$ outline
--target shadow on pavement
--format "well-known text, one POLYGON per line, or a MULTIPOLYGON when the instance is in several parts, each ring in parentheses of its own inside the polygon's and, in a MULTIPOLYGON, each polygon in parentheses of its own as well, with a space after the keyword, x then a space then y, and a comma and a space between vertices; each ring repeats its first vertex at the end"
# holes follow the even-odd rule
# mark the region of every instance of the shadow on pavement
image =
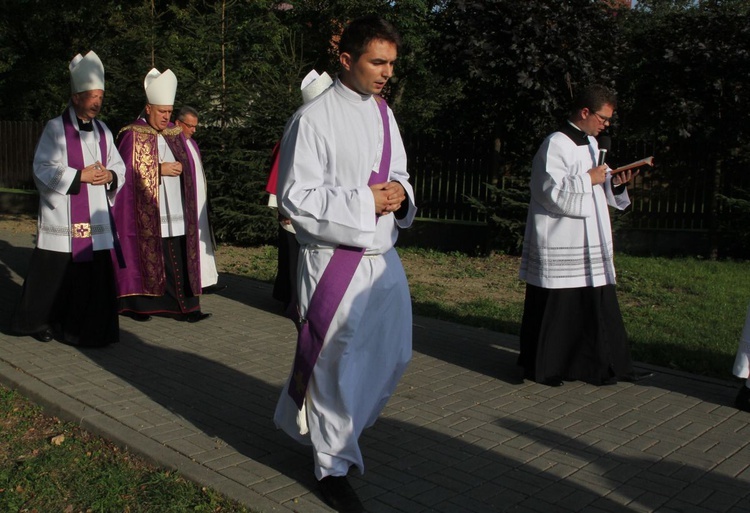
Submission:
MULTIPOLYGON (((748 454, 749 425, 744 414, 712 414, 720 400, 722 387, 671 379, 664 373, 641 387, 620 385, 606 389, 571 383, 555 391, 538 385, 503 382, 515 366, 515 340, 497 333, 415 318, 415 357, 383 416, 361 439, 367 473, 353 480, 371 512, 470 511, 474 512, 525 511, 741 511, 748 494, 748 467, 717 466, 714 462, 735 454, 748 454), (684 421, 677 408, 705 410, 704 419, 694 413, 684 421)), ((147 411, 145 415, 164 416, 162 423, 141 431, 197 462, 207 452, 218 450, 224 458, 235 452, 262 465, 244 471, 243 478, 232 477, 248 488, 277 500, 269 483, 279 475, 314 489, 311 449, 295 443, 273 425, 272 414, 293 356, 293 341, 285 338, 290 324, 267 313, 279 314, 280 306, 270 296, 271 285, 223 275, 229 287, 216 298, 207 299, 216 313, 213 319, 192 326, 158 318, 141 326, 131 322, 122 329, 121 343, 97 350, 79 350, 81 354, 169 412, 147 411), (213 438, 212 448, 192 445, 189 436, 169 439, 169 429, 180 431, 182 425, 213 438), (243 317, 258 318, 258 325, 272 323, 264 332, 247 323, 238 332, 243 317), (232 306, 231 300, 256 310, 232 306)), ((11 305, 20 290, 10 271, 23 276, 31 250, 0 240, 0 304, 11 305)), ((135 420, 114 401, 98 408, 132 428, 135 420)), ((2 329, 6 328, 10 313, 5 309, 2 329)), ((293 508, 292 498, 278 500, 293 508)), ((288 492, 305 495, 304 488, 288 492)))

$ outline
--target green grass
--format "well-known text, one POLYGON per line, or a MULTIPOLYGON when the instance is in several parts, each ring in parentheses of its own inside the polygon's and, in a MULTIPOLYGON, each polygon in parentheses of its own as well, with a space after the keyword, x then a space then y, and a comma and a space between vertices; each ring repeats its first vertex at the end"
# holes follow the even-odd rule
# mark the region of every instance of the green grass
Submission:
POLYGON ((749 263, 726 261, 719 262, 688 258, 681 259, 641 258, 620 255, 617 260, 618 268, 618 291, 624 318, 633 346, 634 357, 641 361, 703 375, 724 378, 731 378, 731 368, 750 299, 750 285, 748 281, 749 263))
POLYGON ((183 513, 189 511, 199 513, 248 513, 252 511, 227 499, 217 493, 181 478, 178 474, 154 468, 135 456, 121 451, 115 446, 72 425, 44 415, 39 408, 14 392, 0 387, 0 512, 76 512, 183 513))
MULTIPOLYGON (((749 262, 709 261, 692 258, 668 259, 617 255, 618 294, 624 319, 631 341, 634 360, 717 378, 731 379, 731 368, 750 297, 749 262)), ((399 250, 407 266, 415 313, 518 335, 523 309, 523 284, 517 277, 519 259, 507 257, 501 260, 492 273, 483 269, 486 258, 441 254, 406 248, 399 250), (459 281, 452 283, 422 281, 423 273, 413 271, 426 267, 446 281, 452 276, 459 281), (466 293, 451 302, 445 299, 450 287, 463 287, 466 293), (468 287, 473 280, 485 281, 490 287, 468 287), (424 260, 416 266, 410 265, 415 258, 424 260)))
MULTIPOLYGON (((618 296, 624 320, 630 338, 634 360, 721 379, 731 379, 731 368, 750 298, 750 262, 712 261, 695 258, 662 258, 640 257, 617 254, 618 296)), ((522 315, 525 284, 518 279, 519 258, 501 255, 474 257, 454 252, 447 253, 417 248, 398 248, 406 270, 416 314, 518 335, 522 315)), ((267 246, 260 248, 221 248, 221 260, 232 264, 222 266, 222 270, 262 281, 272 281, 275 274, 276 252, 274 247, 267 246)))
MULTIPOLYGON (((121 512, 246 512, 251 511, 170 472, 153 468, 144 461, 76 427, 42 415, 41 411, 14 393, 0 388, 0 511, 121 512), (60 433, 66 438, 59 446, 50 441, 60 433)), ((618 295, 636 360, 708 376, 728 379, 750 296, 747 262, 646 258, 617 255, 618 295)), ((525 285, 517 278, 519 258, 497 255, 485 258, 410 248, 399 248, 409 280, 415 313, 508 333, 519 333, 525 285)), ((217 255, 220 271, 268 282, 273 280, 276 268, 275 247, 245 248, 221 246, 217 255)))

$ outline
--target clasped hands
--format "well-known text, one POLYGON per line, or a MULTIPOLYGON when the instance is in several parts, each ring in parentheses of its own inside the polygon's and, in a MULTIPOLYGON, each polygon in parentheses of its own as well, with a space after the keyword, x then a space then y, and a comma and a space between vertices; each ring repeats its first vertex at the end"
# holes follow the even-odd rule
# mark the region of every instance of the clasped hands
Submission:
POLYGON ((400 208, 402 203, 406 198, 406 193, 403 186, 398 181, 392 181, 370 186, 375 202, 375 210, 377 215, 386 215, 396 211, 400 208))
POLYGON ((95 185, 105 185, 111 182, 114 178, 112 171, 108 170, 98 161, 93 164, 87 166, 81 170, 81 182, 88 183, 95 185))
MULTIPOLYGON (((592 185, 603 184, 606 180, 608 165, 600 165, 588 171, 592 184, 592 185)), ((618 186, 623 185, 629 182, 639 174, 639 171, 627 170, 628 171, 623 171, 612 176, 612 186, 618 186)))
POLYGON ((182 163, 174 161, 176 162, 162 162, 160 165, 160 172, 162 176, 172 176, 172 177, 181 175, 182 171, 182 163))

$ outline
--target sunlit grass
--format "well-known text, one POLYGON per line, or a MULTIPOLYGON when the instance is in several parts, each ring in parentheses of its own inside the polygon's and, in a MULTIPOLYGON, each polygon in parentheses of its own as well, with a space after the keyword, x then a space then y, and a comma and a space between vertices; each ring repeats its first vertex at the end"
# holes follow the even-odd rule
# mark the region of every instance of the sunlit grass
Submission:
MULTIPOLYGON (((636 360, 713 377, 730 378, 731 367, 750 298, 750 262, 710 261, 693 258, 674 259, 638 257, 618 254, 616 260, 618 279, 618 296, 636 360)), ((518 279, 519 258, 506 256, 474 257, 455 252, 445 253, 427 249, 399 248, 409 282, 415 314, 518 335, 522 315, 525 284, 518 279)), ((276 249, 270 245, 260 248, 221 248, 220 255, 225 264, 224 270, 267 282, 272 281, 276 271, 276 249)))

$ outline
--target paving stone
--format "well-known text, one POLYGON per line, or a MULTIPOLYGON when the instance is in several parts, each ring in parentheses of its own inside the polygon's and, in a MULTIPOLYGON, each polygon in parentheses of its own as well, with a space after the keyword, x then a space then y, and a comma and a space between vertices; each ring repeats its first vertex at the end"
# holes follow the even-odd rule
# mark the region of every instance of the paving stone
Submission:
MULTIPOLYGON (((360 439, 367 473, 351 472, 350 480, 372 513, 530 513, 750 512, 750 415, 732 408, 737 385, 734 381, 713 380, 668 369, 654 369, 658 375, 642 383, 597 387, 574 381, 556 389, 517 379, 518 337, 416 316, 413 359, 381 417, 360 439)), ((203 297, 202 304, 214 317, 195 326, 158 318, 144 324, 121 318, 121 343, 94 352, 56 343, 42 344, 29 337, 13 337, 0 328, 0 382, 39 402, 50 413, 79 424, 119 444, 260 511, 311 513, 330 512, 317 495, 310 447, 297 444, 274 427, 272 417, 295 351, 296 330, 271 297, 271 285, 223 274, 228 287, 222 294, 203 297)), ((31 238, 0 232, 9 249, 0 252, 0 264, 6 267, 14 287, 0 288, 0 305, 12 307, 24 270, 22 265, 11 266, 5 259, 15 251, 28 251, 31 238)))

